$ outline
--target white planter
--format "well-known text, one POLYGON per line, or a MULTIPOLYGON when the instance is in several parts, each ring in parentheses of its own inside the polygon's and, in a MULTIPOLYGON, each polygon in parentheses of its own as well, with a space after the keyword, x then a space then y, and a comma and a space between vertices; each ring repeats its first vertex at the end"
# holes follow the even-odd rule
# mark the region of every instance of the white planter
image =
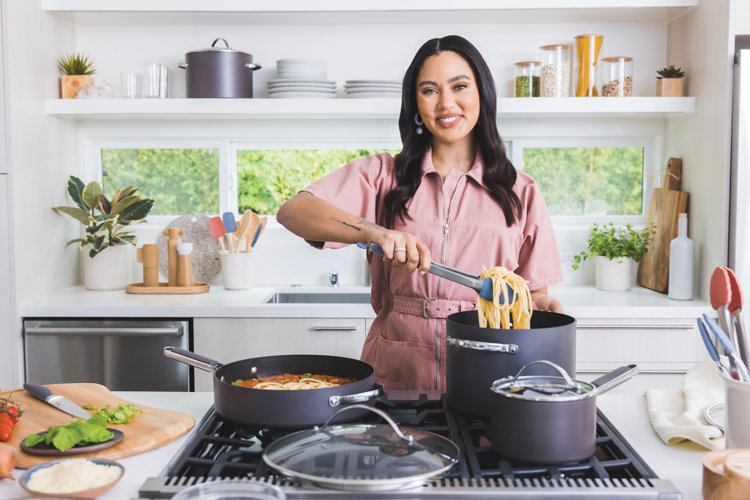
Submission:
POLYGON ((631 289, 634 260, 630 258, 615 258, 611 260, 604 256, 595 256, 595 280, 597 289, 607 291, 627 291, 631 289))
POLYGON ((108 247, 93 258, 88 258, 89 247, 84 247, 82 254, 84 277, 84 285, 88 290, 101 291, 118 290, 122 289, 131 282, 131 268, 133 257, 133 245, 118 245, 108 247))

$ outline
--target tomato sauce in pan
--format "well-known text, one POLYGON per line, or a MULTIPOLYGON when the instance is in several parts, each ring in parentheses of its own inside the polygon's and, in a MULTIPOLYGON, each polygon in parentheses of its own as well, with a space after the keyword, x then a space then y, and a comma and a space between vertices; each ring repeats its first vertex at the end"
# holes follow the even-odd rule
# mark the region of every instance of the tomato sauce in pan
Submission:
POLYGON ((304 390, 324 388, 343 385, 355 382, 357 379, 327 375, 306 373, 304 374, 292 374, 274 375, 248 379, 245 380, 241 379, 236 380, 231 384, 245 387, 258 389, 277 390, 304 390))

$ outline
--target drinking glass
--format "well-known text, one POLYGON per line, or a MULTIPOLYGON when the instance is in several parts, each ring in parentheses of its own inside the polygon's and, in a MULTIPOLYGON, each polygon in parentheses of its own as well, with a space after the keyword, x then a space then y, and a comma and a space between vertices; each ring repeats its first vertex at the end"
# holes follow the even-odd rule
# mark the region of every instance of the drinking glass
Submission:
POLYGON ((121 73, 122 98, 139 98, 142 96, 141 87, 141 83, 142 77, 140 73, 128 72, 124 73, 121 73))
POLYGON ((167 66, 157 63, 145 64, 144 71, 144 97, 149 98, 168 98, 169 82, 169 69, 167 66))

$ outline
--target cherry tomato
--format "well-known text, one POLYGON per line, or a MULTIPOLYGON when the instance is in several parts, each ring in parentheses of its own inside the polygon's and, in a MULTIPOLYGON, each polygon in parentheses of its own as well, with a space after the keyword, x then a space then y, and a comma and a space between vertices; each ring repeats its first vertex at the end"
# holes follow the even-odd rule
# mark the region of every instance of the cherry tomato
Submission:
POLYGON ((0 441, 7 441, 9 440, 13 430, 13 424, 11 423, 3 423, 0 427, 0 441))

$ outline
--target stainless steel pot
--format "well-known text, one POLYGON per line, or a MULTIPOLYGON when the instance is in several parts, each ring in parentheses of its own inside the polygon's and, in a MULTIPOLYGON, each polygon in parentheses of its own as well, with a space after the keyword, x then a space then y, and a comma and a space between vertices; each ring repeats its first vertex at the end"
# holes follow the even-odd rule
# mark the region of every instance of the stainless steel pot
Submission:
POLYGON ((210 48, 193 51, 186 53, 186 62, 177 66, 186 70, 186 94, 188 98, 253 98, 253 71, 262 68, 257 64, 253 63, 253 55, 232 49, 224 38, 216 38, 210 48), (225 47, 215 47, 218 41, 223 41, 225 47))
POLYGON ((491 415, 491 436, 492 446, 505 457, 539 463, 560 463, 584 460, 594 454, 596 447, 596 396, 609 390, 629 379, 639 372, 635 365, 622 366, 590 383, 572 380, 563 368, 548 360, 538 360, 523 366, 516 375, 493 382, 491 389, 492 406, 491 415), (529 366, 543 364, 558 370, 560 376, 535 375, 522 375, 529 366))

